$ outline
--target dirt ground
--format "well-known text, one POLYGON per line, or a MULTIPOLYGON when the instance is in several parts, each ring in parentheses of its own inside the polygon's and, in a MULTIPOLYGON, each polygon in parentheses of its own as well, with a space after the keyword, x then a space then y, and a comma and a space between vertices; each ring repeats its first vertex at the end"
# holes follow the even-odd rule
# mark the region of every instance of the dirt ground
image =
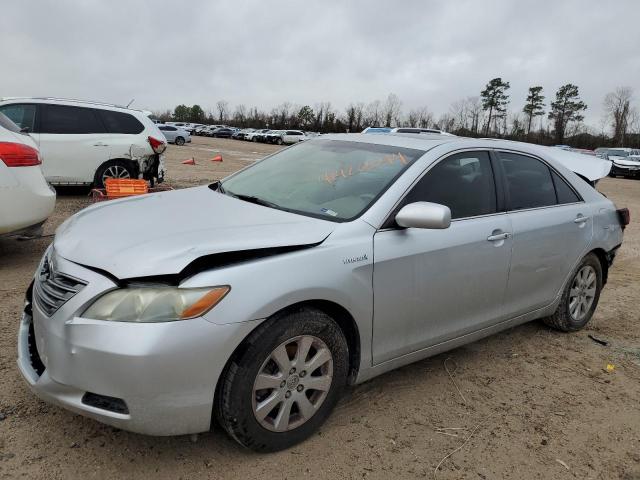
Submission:
MULTIPOLYGON (((16 339, 24 292, 50 238, 21 242, 0 238, 0 478, 96 478, 177 479, 216 478, 248 480, 270 478, 329 478, 550 479, 640 479, 640 313, 636 303, 640 289, 640 220, 630 226, 593 320, 586 330, 571 334, 557 333, 537 321, 403 368, 351 389, 316 436, 290 450, 262 456, 242 449, 219 430, 202 435, 195 444, 189 437, 155 438, 120 431, 41 402, 29 392, 16 367, 16 339), (607 341, 607 347, 594 342, 588 335, 607 341), (434 468, 447 456, 436 474, 434 468)), ((168 182, 177 188, 203 184, 222 177, 278 148, 236 141, 195 138, 191 146, 168 148, 168 182), (197 166, 182 165, 180 161, 194 156, 197 166), (221 152, 224 162, 215 164, 209 160, 221 152)), ((606 178, 598 187, 620 206, 630 207, 633 218, 640 209, 640 181, 606 178)), ((51 233, 65 218, 89 204, 85 191, 61 192, 55 212, 46 224, 45 233, 51 233)))

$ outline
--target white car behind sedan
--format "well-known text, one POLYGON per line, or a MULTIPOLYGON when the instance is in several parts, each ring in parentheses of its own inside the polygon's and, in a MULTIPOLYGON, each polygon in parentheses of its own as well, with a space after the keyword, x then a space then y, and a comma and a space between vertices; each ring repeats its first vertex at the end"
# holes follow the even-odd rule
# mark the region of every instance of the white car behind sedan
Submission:
POLYGON ((40 156, 35 143, 28 135, 21 134, 19 128, 4 115, 0 113, 0 235, 31 235, 39 232, 41 226, 54 209, 56 195, 55 190, 47 184, 41 169, 40 156))

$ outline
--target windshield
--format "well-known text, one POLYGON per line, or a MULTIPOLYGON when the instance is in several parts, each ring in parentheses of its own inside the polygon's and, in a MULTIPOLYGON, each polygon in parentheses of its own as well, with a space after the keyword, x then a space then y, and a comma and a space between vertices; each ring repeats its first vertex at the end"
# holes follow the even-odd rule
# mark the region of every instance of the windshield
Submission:
POLYGON ((267 203, 276 208, 335 221, 343 221, 355 218, 362 214, 406 168, 425 152, 419 150, 340 140, 314 139, 279 152, 225 180, 222 184, 224 192, 230 195, 257 197, 263 204, 267 203))
POLYGON ((609 150, 606 155, 622 157, 626 157, 630 155, 629 154, 627 151, 621 150, 609 150))

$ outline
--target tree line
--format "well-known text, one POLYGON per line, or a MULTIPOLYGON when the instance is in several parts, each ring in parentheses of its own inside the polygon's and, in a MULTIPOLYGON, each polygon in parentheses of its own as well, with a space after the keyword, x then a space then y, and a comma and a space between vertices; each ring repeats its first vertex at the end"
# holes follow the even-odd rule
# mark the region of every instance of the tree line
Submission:
POLYGON ((601 146, 627 146, 640 147, 640 114, 633 105, 634 93, 630 87, 619 87, 605 96, 603 101, 604 113, 598 128, 584 124, 584 113, 588 107, 581 99, 578 86, 570 83, 560 86, 547 106, 543 87, 538 85, 530 86, 522 108, 513 109, 509 93, 510 83, 499 77, 489 80, 478 96, 470 96, 451 103, 448 111, 437 116, 426 106, 404 110, 400 98, 391 92, 384 101, 360 102, 351 103, 342 111, 334 108, 329 101, 313 105, 295 105, 287 101, 267 111, 241 104, 232 108, 226 100, 220 100, 208 113, 199 105, 177 105, 174 110, 155 113, 155 118, 166 120, 213 124, 227 124, 243 128, 298 129, 321 132, 359 132, 368 126, 437 128, 458 135, 476 137, 496 137, 545 144, 568 144, 575 147, 594 148, 601 146))

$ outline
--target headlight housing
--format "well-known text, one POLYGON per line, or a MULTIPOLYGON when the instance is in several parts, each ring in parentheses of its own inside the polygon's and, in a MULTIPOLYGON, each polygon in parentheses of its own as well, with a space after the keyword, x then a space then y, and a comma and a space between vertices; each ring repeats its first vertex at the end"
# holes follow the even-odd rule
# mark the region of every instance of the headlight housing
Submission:
POLYGON ((98 320, 125 322, 146 323, 167 322, 194 318, 202 315, 210 310, 222 300, 230 290, 230 286, 217 286, 215 287, 193 288, 161 287, 138 287, 113 290, 100 297, 89 306, 82 315, 82 317, 98 320))

